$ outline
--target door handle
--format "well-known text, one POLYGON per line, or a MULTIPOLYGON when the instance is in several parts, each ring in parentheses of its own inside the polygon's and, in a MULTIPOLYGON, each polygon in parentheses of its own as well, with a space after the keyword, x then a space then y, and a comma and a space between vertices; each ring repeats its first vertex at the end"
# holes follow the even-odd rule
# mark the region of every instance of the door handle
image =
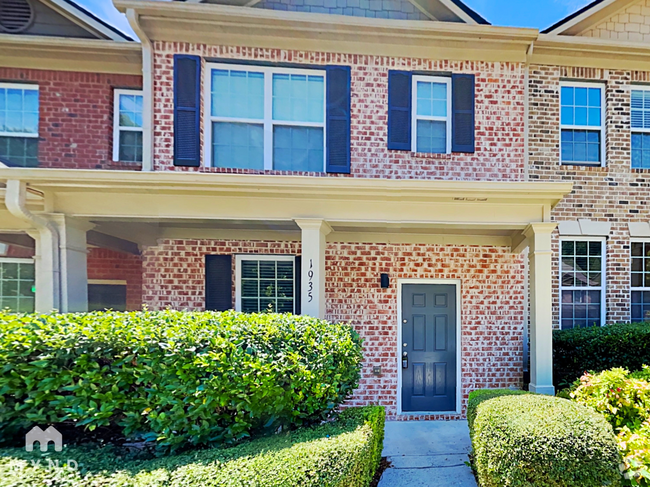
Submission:
POLYGON ((402 367, 403 369, 407 369, 408 367, 408 354, 405 350, 403 353, 402 362, 402 367))

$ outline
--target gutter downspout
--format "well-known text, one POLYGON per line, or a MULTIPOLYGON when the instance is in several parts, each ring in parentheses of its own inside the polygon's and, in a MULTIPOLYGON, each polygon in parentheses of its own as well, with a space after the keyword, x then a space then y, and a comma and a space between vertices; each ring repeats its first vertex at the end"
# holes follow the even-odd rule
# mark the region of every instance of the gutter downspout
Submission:
POLYGON ((35 257, 36 265, 36 291, 35 308, 37 312, 48 313, 54 310, 61 310, 61 276, 60 267, 59 232, 55 225, 44 217, 31 213, 26 207, 27 184, 23 181, 17 180, 7 180, 6 185, 5 204, 8 211, 17 218, 29 224, 39 233, 38 238, 35 238, 36 244, 36 253, 35 257))
POLYGON ((142 57, 143 63, 142 67, 143 83, 143 150, 142 171, 154 171, 153 154, 153 122, 154 118, 153 109, 153 95, 154 91, 153 72, 153 48, 150 40, 142 28, 139 22, 139 15, 131 8, 126 9, 126 15, 130 25, 133 30, 140 39, 142 47, 142 57))

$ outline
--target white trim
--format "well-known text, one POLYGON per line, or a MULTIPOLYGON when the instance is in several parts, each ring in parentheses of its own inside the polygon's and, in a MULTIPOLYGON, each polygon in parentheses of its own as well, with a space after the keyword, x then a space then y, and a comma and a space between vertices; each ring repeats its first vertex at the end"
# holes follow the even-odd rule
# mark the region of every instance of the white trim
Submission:
POLYGON ((451 114, 451 78, 425 75, 412 75, 412 97, 411 144, 412 152, 417 153, 417 120, 445 121, 446 125, 446 146, 445 150, 442 154, 451 154, 452 131, 451 114), (417 114, 417 81, 433 83, 445 84, 446 88, 447 101, 446 112, 446 117, 436 116, 423 116, 417 114))
POLYGON ((14 263, 33 264, 35 263, 34 258, 22 258, 4 257, 0 257, 0 263, 14 263))
MULTIPOLYGON (((143 125, 144 123, 144 96, 142 90, 130 89, 114 89, 113 106, 113 161, 119 162, 119 136, 121 131, 127 131, 142 132, 144 137, 144 131, 143 127, 121 127, 119 124, 120 119, 119 114, 119 100, 121 95, 131 95, 143 97, 143 125)), ((130 163, 134 161, 126 161, 130 163)))
POLYGON ((600 326, 605 326, 606 314, 606 297, 607 281, 606 277, 607 271, 607 238, 595 236, 560 236, 559 241, 559 250, 558 254, 559 260, 558 266, 559 270, 559 326, 562 330, 562 291, 567 290, 571 291, 576 290, 598 290, 598 287, 574 286, 563 286, 562 281, 562 242, 567 241, 575 242, 579 241, 596 242, 602 242, 601 251, 601 282, 600 289, 601 295, 600 326))
POLYGON ((295 274, 295 255, 252 254, 240 254, 235 256, 235 306, 235 311, 241 311, 241 262, 245 260, 262 261, 290 261, 294 263, 294 276, 293 280, 294 284, 293 311, 295 314, 296 293, 301 291, 296 289, 295 274))
POLYGON ((397 413, 399 415, 448 415, 461 414, 462 408, 462 332, 461 305, 462 279, 438 279, 417 278, 413 279, 397 279, 397 346, 395 358, 398 362, 397 413), (409 284, 429 284, 452 285, 456 285, 456 379, 456 411, 402 411, 402 366, 401 362, 402 338, 402 287, 409 284))
POLYGON ((581 165, 606 167, 606 147, 607 143, 606 138, 606 83, 600 82, 584 82, 562 81, 560 83, 559 101, 560 115, 560 146, 559 163, 564 166, 581 165), (600 127, 583 125, 562 125, 562 99, 561 92, 563 87, 599 88, 601 92, 601 122, 600 127), (600 132, 601 136, 600 143, 600 155, 601 161, 598 163, 583 161, 570 161, 564 162, 562 159, 562 142, 561 138, 563 129, 572 130, 582 130, 594 132, 600 132))
MULTIPOLYGON (((0 89, 11 89, 30 90, 34 91, 39 92, 39 85, 30 83, 0 82, 0 89)), ((40 124, 38 123, 37 132, 8 132, 0 131, 0 136, 5 137, 37 138, 39 137, 40 124)), ((38 114, 39 119, 40 117, 40 100, 39 99, 38 114)), ((40 118, 39 120, 36 121, 40 123, 40 118)))
POLYGON ((87 282, 88 285, 127 285, 127 281, 125 280, 102 279, 101 279, 88 279, 87 282))
POLYGON ((326 142, 327 138, 326 129, 327 107, 327 78, 325 70, 317 69, 286 68, 270 66, 248 65, 217 63, 207 63, 203 85, 203 125, 204 137, 203 158, 205 167, 212 167, 212 122, 252 123, 264 126, 264 170, 273 170, 273 127, 277 125, 293 126, 322 127, 323 131, 323 161, 322 172, 326 172, 326 142), (264 119, 251 119, 231 117, 213 116, 211 112, 212 74, 212 69, 227 70, 239 70, 249 72, 262 73, 264 77, 264 119), (272 78, 274 74, 293 74, 323 77, 323 122, 298 122, 273 120, 272 104, 273 100, 272 78))

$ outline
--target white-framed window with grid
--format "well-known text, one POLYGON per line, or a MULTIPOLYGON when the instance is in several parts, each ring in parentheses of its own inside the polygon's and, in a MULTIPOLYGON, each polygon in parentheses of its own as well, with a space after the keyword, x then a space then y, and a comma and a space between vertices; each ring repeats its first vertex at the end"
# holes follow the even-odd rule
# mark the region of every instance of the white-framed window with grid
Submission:
POLYGON ((631 91, 631 146, 632 148, 631 167, 637 169, 650 169, 650 86, 634 86, 631 91))
POLYGON ((291 255, 236 255, 235 297, 236 296, 235 310, 250 313, 257 312, 264 312, 295 313, 295 293, 300 291, 295 289, 295 257, 291 255))
POLYGON ((596 83, 574 82, 560 82, 561 123, 561 163, 567 165, 605 165, 606 155, 605 132, 605 85, 596 83))
POLYGON ((317 172, 325 172, 326 108, 326 75, 324 70, 209 63, 204 90, 204 123, 206 164, 212 167, 243 169, 317 172))
POLYGON ((39 119, 39 85, 23 83, 0 83, 0 161, 9 165, 25 167, 36 167, 38 163, 39 119))
POLYGON ((635 239, 630 242, 631 273, 630 277, 631 293, 631 322, 643 322, 650 321, 650 239, 635 239))
POLYGON ((8 309, 13 312, 28 313, 34 312, 35 302, 35 267, 34 260, 30 258, 18 258, 2 257, 0 260, 0 308, 4 309, 8 309))
POLYGON ((122 89, 114 89, 113 152, 113 161, 138 163, 142 163, 143 141, 143 92, 140 90, 122 89))
POLYGON ((413 115, 412 126, 412 145, 414 152, 427 153, 451 153, 451 77, 438 77, 422 75, 413 75, 412 80, 412 111, 413 115))
POLYGON ((560 239, 560 321, 562 329, 580 328, 594 326, 601 326, 605 324, 606 256, 606 243, 605 238, 593 237, 567 237, 560 239))

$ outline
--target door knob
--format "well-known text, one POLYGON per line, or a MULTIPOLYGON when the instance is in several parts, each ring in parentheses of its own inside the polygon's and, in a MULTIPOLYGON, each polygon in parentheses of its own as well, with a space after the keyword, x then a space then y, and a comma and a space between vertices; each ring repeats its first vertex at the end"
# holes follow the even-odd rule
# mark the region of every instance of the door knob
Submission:
POLYGON ((406 324, 407 323, 407 319, 403 319, 403 323, 406 324))
POLYGON ((403 343, 403 347, 407 347, 407 343, 403 343))

